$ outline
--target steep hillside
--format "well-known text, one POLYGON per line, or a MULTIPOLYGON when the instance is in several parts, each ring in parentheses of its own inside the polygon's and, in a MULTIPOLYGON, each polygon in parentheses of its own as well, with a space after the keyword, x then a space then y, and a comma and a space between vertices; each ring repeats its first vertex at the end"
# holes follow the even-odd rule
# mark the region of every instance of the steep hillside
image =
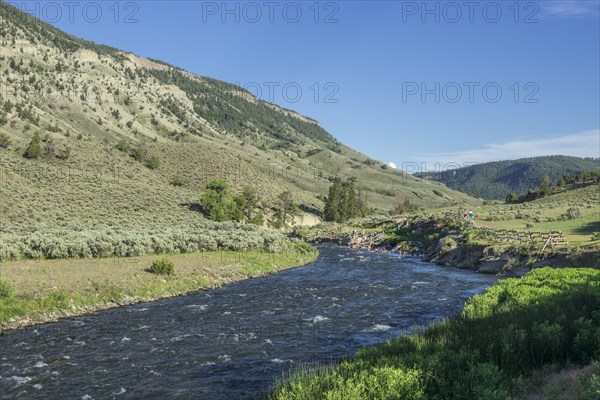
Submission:
POLYGON ((265 209, 272 207, 281 191, 290 190, 302 209, 318 214, 332 177, 357 178, 357 185, 372 207, 391 210, 398 198, 407 199, 424 207, 446 206, 465 203, 476 204, 477 200, 433 182, 424 182, 388 167, 341 144, 311 119, 253 97, 250 93, 230 84, 194 75, 161 62, 141 58, 129 53, 75 38, 0 1, 0 83, 1 87, 0 130, 10 143, 0 148, 0 208, 3 215, 0 232, 24 234, 32 230, 117 228, 122 229, 185 225, 203 218, 198 209, 200 191, 211 179, 222 178, 230 182, 237 193, 249 184, 259 190, 265 209), (42 138, 40 158, 27 158, 23 155, 35 134, 42 138))
POLYGON ((544 175, 547 175, 555 185, 564 174, 596 170, 600 169, 600 160, 565 156, 544 156, 479 164, 462 168, 440 172, 427 172, 416 175, 420 177, 441 182, 453 189, 458 190, 487 199, 504 200, 509 193, 524 194, 530 188, 538 187, 544 175))

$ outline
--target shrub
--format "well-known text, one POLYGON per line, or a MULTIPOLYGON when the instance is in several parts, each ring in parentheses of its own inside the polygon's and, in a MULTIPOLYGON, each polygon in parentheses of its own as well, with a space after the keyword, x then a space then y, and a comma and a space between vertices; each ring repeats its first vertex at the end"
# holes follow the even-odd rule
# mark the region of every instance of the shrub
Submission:
POLYGON ((56 155, 57 158, 63 160, 67 160, 70 156, 71 151, 69 147, 65 147, 65 148, 58 151, 56 155))
POLYGON ((162 275, 174 275, 175 271, 174 263, 166 258, 162 258, 164 259, 155 260, 152 264, 150 268, 151 272, 155 274, 162 275))
POLYGON ((0 133, 0 148, 4 148, 4 149, 8 148, 11 144, 11 141, 7 135, 3 133, 0 133))
POLYGON ((138 148, 133 148, 130 150, 130 154, 132 158, 133 158, 137 161, 144 161, 146 157, 146 152, 143 148, 137 147, 138 148))
POLYGON ((566 213, 561 216, 562 219, 571 220, 581 217, 581 210, 577 207, 571 207, 569 208, 568 208, 566 213))
POLYGON ((255 225, 260 226, 264 225, 265 220, 264 218, 264 214, 261 212, 259 212, 251 218, 248 222, 255 225))
POLYGON ((115 145, 115 148, 120 151, 128 153, 130 149, 130 145, 129 144, 126 140, 122 139, 115 145))
POLYGON ((148 158, 146 162, 146 166, 150 169, 157 169, 160 165, 160 159, 158 156, 154 155, 148 158))
MULTIPOLYGON (((61 131, 60 126, 59 128, 57 123, 53 125, 51 124, 50 123, 46 129, 51 132, 55 132, 56 133, 61 131)), ((50 136, 48 135, 47 135, 45 136, 50 136)), ((44 141, 46 141, 45 139, 44 141)))
POLYGON ((13 260, 21 258, 95 258, 115 256, 135 256, 153 252, 157 254, 178 252, 182 253, 201 250, 234 249, 261 249, 275 252, 285 250, 290 243, 282 234, 260 229, 251 225, 244 225, 203 221, 165 230, 162 226, 152 225, 146 228, 126 231, 116 231, 112 229, 69 231, 47 227, 43 233, 0 233, 0 261, 13 260))
POLYGON ((182 177, 178 176, 177 176, 170 180, 170 183, 172 186, 181 187, 185 186, 185 181, 182 177))
POLYGON ((9 282, 0 280, 0 299, 9 299, 14 297, 15 293, 15 289, 14 285, 9 282))

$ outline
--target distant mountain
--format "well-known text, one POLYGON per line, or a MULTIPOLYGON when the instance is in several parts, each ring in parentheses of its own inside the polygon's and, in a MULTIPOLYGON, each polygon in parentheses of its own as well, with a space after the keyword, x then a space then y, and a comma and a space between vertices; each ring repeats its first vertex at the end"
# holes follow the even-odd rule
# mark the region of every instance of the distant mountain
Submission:
POLYGON ((312 119, 260 99, 238 86, 193 74, 160 61, 142 58, 130 53, 76 38, 0 0, 0 212, 0 231, 9 232, 26 229, 43 230, 45 226, 84 229, 90 226, 135 227, 141 232, 145 225, 159 223, 166 227, 203 218, 198 211, 200 192, 210 180, 221 178, 231 183, 234 192, 240 193, 246 185, 259 191, 266 214, 276 206, 279 194, 289 190, 303 210, 316 214, 323 209, 323 200, 334 177, 357 180, 356 186, 370 206, 389 211, 400 198, 425 207, 477 204, 478 200, 434 182, 426 182, 392 168, 342 144, 312 119), (23 156, 35 137, 40 138, 27 158, 23 156))
POLYGON ((509 193, 516 193, 520 195, 526 193, 528 189, 538 187, 544 175, 548 176, 553 184, 556 184, 563 175, 569 173, 577 173, 583 171, 594 171, 600 169, 600 159, 571 157, 572 156, 544 156, 485 163, 470 166, 457 169, 439 172, 427 172, 414 175, 426 180, 432 180, 444 183, 447 187, 486 199, 504 200, 509 193))

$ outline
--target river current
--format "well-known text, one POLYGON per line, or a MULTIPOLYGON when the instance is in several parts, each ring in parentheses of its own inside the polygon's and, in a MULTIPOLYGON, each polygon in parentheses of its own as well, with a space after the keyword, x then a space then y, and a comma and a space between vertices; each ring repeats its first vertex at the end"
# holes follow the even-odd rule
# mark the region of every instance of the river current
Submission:
POLYGON ((437 266, 414 257, 403 257, 330 246, 319 246, 320 255, 317 261, 306 266, 185 296, 120 308, 8 333, 0 337, 0 397, 22 399, 233 399, 260 398, 283 374, 306 364, 320 365, 354 354, 359 348, 380 343, 460 311, 465 300, 493 284, 497 278, 459 269, 437 266))

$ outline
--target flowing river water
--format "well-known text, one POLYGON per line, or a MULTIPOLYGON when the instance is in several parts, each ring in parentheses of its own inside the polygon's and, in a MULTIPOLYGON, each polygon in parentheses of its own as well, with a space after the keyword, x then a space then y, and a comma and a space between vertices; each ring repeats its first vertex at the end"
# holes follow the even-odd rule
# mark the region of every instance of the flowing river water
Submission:
POLYGON ((465 300, 493 284, 497 278, 468 271, 434 265, 413 257, 402 257, 321 245, 319 260, 306 266, 181 297, 135 305, 7 333, 0 337, 0 397, 22 399, 240 399, 261 397, 285 372, 306 364, 317 365, 354 354, 359 348, 384 342, 430 322, 459 312, 465 300))

